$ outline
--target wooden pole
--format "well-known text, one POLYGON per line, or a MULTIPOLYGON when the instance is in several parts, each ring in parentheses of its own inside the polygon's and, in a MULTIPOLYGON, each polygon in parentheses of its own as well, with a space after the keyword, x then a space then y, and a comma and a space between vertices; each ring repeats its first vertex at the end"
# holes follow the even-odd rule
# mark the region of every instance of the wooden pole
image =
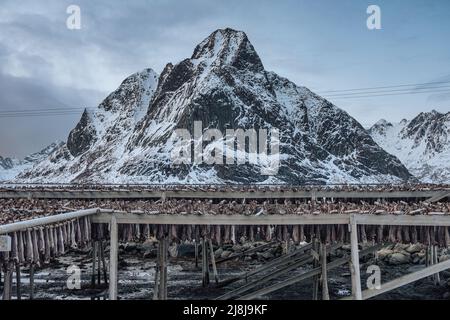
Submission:
POLYGON ((160 276, 159 275, 160 265, 161 247, 160 242, 158 242, 158 246, 157 253, 155 269, 154 287, 153 296, 153 300, 158 300, 159 298, 159 289, 160 291, 159 284, 159 280, 160 276))
POLYGON ((5 266, 4 274, 3 289, 3 295, 2 299, 5 300, 11 300, 12 279, 12 272, 11 267, 8 262, 5 266))
POLYGON ((164 279, 164 272, 163 268, 164 262, 163 264, 164 256, 164 250, 163 239, 160 239, 158 243, 159 251, 159 262, 158 260, 159 266, 159 276, 158 295, 158 300, 161 300, 164 294, 164 285, 163 287, 164 282, 163 277, 164 279))
POLYGON ((168 240, 165 236, 164 238, 160 240, 161 253, 160 254, 160 266, 161 264, 160 271, 160 297, 158 297, 162 300, 166 300, 167 298, 167 269, 168 247, 168 240))
POLYGON ((21 274, 20 265, 17 261, 16 264, 16 292, 17 300, 21 300, 21 274))
POLYGON ((210 253, 211 263, 212 263, 213 273, 216 285, 219 283, 219 279, 216 265, 214 252, 213 247, 213 245, 211 239, 208 239, 210 253))
POLYGON ((107 268, 105 258, 105 253, 104 248, 103 241, 100 241, 100 246, 101 258, 103 273, 104 283, 106 284, 108 283, 107 272, 107 268))
POLYGON ((95 275, 96 269, 97 251, 97 243, 95 240, 92 245, 92 266, 91 283, 91 288, 95 288, 95 275))
POLYGON ((110 262, 109 285, 109 300, 117 300, 117 290, 118 258, 118 226, 115 215, 112 214, 110 224, 110 262))
MULTIPOLYGON (((438 256, 438 249, 436 245, 435 246, 434 244, 433 249, 434 255, 433 253, 434 259, 433 264, 438 264, 439 261, 438 256)), ((439 272, 434 275, 434 281, 435 285, 439 285, 441 281, 440 280, 440 276, 439 272)))
POLYGON ((198 243, 195 239, 194 241, 195 245, 195 268, 199 269, 198 268, 198 243))
POLYGON ((97 241, 97 284, 100 285, 101 283, 101 252, 100 241, 97 241))
POLYGON ((208 285, 209 285, 209 267, 207 251, 206 243, 205 238, 202 238, 202 286, 205 287, 208 285))
POLYGON ((30 293, 29 297, 31 301, 32 300, 34 299, 34 275, 35 267, 34 263, 31 263, 30 266, 30 293))
MULTIPOLYGON (((318 257, 313 255, 318 254, 318 242, 316 238, 312 239, 313 243, 312 251, 313 257, 313 268, 317 268, 318 266, 318 257)), ((319 284, 319 276, 317 275, 313 277, 313 283, 312 300, 318 300, 319 284)))
POLYGON ((321 274, 322 288, 322 299, 325 300, 330 300, 329 292, 328 288, 327 269, 327 253, 326 246, 325 244, 321 244, 321 266, 322 270, 321 274))
POLYGON ((350 222, 351 244, 351 261, 350 266, 352 281, 352 293, 355 300, 362 300, 361 284, 360 273, 359 256, 358 241, 357 226, 354 215, 350 215, 350 222))

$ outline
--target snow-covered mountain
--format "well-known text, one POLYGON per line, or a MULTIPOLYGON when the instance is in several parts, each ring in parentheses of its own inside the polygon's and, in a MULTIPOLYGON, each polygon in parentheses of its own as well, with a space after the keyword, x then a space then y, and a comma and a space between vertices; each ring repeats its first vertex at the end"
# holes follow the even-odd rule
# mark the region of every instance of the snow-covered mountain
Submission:
POLYGON ((9 157, 4 158, 0 156, 0 170, 6 170, 10 169, 16 165, 17 161, 17 159, 7 158, 9 157))
POLYGON ((4 158, 0 156, 0 182, 13 180, 16 176, 25 171, 30 169, 34 164, 39 163, 45 160, 52 153, 57 149, 66 144, 63 142, 55 142, 46 147, 40 151, 29 155, 22 160, 14 158, 4 158))
MULTIPOLYGON (((20 180, 56 182, 83 181, 131 183, 135 182, 152 183, 184 182, 188 183, 251 182, 321 183, 388 182, 409 180, 412 176, 396 157, 389 154, 377 145, 364 128, 352 117, 326 100, 307 89, 264 69, 262 62, 245 33, 227 28, 215 31, 195 48, 192 56, 174 65, 169 62, 159 76, 150 68, 129 77, 92 112, 85 111, 77 125, 70 133, 66 144, 62 145, 46 159, 21 175, 20 180), (225 129, 277 128, 280 132, 280 166, 276 176, 265 176, 261 174, 261 165, 248 163, 244 165, 194 164, 174 165, 171 155, 177 147, 172 136, 175 129, 183 128, 193 132, 194 121, 201 121, 204 128, 216 128, 225 134, 225 129)), ((207 145, 222 143, 223 138, 207 145)))
POLYGON ((374 140, 387 151, 399 158, 412 174, 422 181, 429 183, 450 183, 450 112, 444 114, 433 110, 432 112, 423 112, 410 121, 404 119, 399 123, 391 123, 384 120, 379 121, 368 130, 374 140))

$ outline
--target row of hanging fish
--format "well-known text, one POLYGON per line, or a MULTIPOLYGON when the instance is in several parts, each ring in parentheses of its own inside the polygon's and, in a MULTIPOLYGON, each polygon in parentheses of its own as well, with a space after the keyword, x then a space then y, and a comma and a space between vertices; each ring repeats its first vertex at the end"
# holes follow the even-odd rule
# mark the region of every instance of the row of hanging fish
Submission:
POLYGON ((411 215, 426 214, 450 214, 450 202, 439 202, 435 203, 421 202, 389 201, 375 201, 371 203, 364 201, 334 201, 330 199, 322 200, 279 200, 275 199, 258 201, 254 200, 222 200, 218 202, 209 199, 199 200, 192 199, 126 200, 99 200, 95 201, 83 200, 55 200, 19 199, 0 199, 0 224, 3 224, 71 211, 96 207, 129 212, 136 211, 144 213, 181 214, 223 214, 227 215, 236 214, 252 215, 267 214, 349 214, 353 213, 372 214, 407 214, 411 215))
POLYGON ((11 238, 11 251, 7 252, 0 252, 0 264, 7 262, 13 262, 21 264, 32 264, 41 265, 53 258, 64 254, 70 248, 80 248, 91 242, 91 223, 89 217, 83 217, 54 224, 31 228, 22 231, 18 231, 8 234, 11 238))
MULTIPOLYGON (((192 241, 198 241, 203 237, 208 238, 219 245, 226 243, 234 243, 250 241, 291 241, 298 243, 316 238, 325 243, 333 243, 337 242, 350 243, 350 233, 347 225, 280 225, 272 226, 268 225, 258 226, 210 225, 160 225, 138 224, 119 224, 119 238, 120 242, 142 241, 153 238, 160 239, 167 238, 173 242, 192 241)), ((0 264, 10 262, 41 265, 52 258, 62 255, 71 247, 81 247, 88 244, 92 240, 109 240, 109 224, 91 224, 88 216, 55 224, 32 228, 11 233, 11 252, 0 252, 0 264)), ((358 238, 360 242, 377 243, 395 242, 404 243, 421 243, 427 245, 438 245, 444 247, 450 246, 449 227, 411 226, 380 226, 358 225, 358 238)))
MULTIPOLYGON (((347 225, 296 225, 292 226, 286 225, 268 226, 198 225, 159 225, 137 224, 119 224, 119 240, 123 242, 142 241, 152 238, 161 239, 167 236, 172 242, 198 241, 203 237, 209 238, 218 244, 252 241, 286 241, 291 240, 297 244, 304 241, 309 242, 313 238, 317 238, 324 243, 350 243, 350 233, 347 225)), ((450 246, 449 227, 409 226, 382 226, 358 225, 358 238, 361 243, 384 243, 388 242, 397 243, 421 243, 427 245, 438 245, 444 247, 450 246)), ((92 239, 97 240, 105 240, 109 238, 108 224, 95 224, 92 228, 92 239)))
POLYGON ((18 185, 20 184, 10 185, 5 184, 0 186, 0 191, 28 190, 43 191, 71 191, 75 190, 96 191, 164 191, 168 190, 179 191, 220 191, 224 192, 231 191, 287 191, 388 191, 412 191, 445 190, 449 190, 449 184, 402 184, 394 185, 372 184, 350 185, 346 184, 338 185, 287 185, 275 184, 241 185, 219 184, 167 184, 163 185, 159 184, 137 185, 129 184, 125 185, 111 184, 56 184, 48 185, 36 184, 18 185))

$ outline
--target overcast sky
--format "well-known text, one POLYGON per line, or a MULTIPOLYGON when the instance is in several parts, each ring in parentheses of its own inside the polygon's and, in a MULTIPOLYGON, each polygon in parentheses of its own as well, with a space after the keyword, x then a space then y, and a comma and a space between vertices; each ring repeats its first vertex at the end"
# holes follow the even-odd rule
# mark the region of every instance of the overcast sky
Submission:
MULTIPOLYGON (((407 0, 287 1, 236 0, 230 1, 198 0, 96 1, 32 0, 28 1, 0 0, 0 155, 21 157, 38 150, 56 140, 64 140, 82 114, 45 116, 5 117, 4 111, 45 109, 67 107, 94 107, 127 76, 148 67, 160 73, 167 62, 177 62, 191 55, 195 46, 215 29, 229 27, 245 31, 259 54, 267 69, 318 92, 370 87, 450 81, 450 0, 407 0), (67 8, 71 3, 81 7, 81 30, 70 30, 66 28, 67 8), (377 4, 381 9, 381 30, 369 30, 366 26, 368 4, 377 4)), ((410 119, 422 111, 438 110, 444 112, 450 111, 450 89, 446 92, 422 94, 396 95, 365 98, 329 99, 367 126, 382 118, 392 121, 399 121, 403 118, 410 119)))

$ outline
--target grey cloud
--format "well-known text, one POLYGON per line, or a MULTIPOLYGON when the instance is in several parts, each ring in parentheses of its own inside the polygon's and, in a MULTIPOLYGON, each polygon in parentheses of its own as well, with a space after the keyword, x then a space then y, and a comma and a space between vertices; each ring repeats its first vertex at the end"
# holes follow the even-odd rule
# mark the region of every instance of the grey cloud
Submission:
MULTIPOLYGON (((42 80, 21 78, 8 75, 0 74, 0 86, 2 93, 0 97, 0 112, 23 110, 37 110, 70 107, 74 106, 87 107, 96 106, 107 93, 92 90, 76 90, 65 87, 56 87, 42 80)), ((13 156, 22 157, 32 152, 36 152, 56 140, 65 140, 69 130, 81 116, 82 111, 80 107, 79 114, 74 114, 59 116, 40 116, 14 117, 0 116, 0 154, 4 156, 13 156)))

